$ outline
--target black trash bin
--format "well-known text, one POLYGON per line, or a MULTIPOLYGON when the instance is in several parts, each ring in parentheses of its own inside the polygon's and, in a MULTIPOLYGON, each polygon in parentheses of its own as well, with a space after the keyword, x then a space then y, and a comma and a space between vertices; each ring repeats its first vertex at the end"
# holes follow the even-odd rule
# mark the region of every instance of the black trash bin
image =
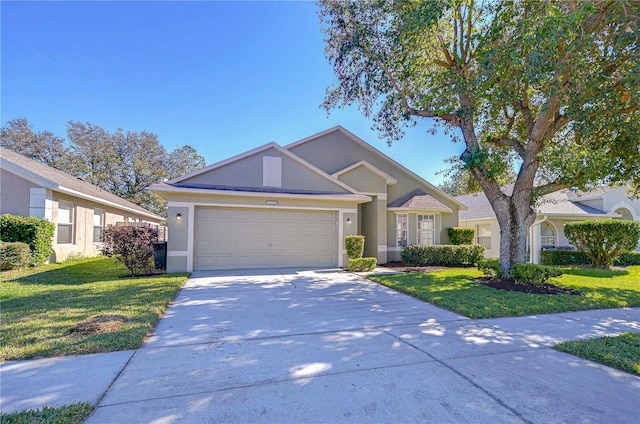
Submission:
POLYGON ((153 242, 154 264, 156 270, 166 270, 167 254, 167 242, 166 241, 162 242, 153 242))

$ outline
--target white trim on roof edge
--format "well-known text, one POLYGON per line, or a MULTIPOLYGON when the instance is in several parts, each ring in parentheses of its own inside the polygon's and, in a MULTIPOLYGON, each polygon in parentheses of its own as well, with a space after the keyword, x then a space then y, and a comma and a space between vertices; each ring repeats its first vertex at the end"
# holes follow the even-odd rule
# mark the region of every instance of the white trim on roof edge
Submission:
POLYGON ((415 179, 442 194, 443 196, 459 206, 460 210, 467 210, 467 206, 457 200, 448 194, 438 188, 396 161, 383 153, 343 127, 339 125, 284 146, 286 150, 320 137, 336 131, 339 131, 357 143, 376 154, 381 156, 392 163, 399 167, 415 179))
POLYGON ((362 161, 355 163, 352 165, 339 171, 338 171, 331 175, 332 177, 337 178, 341 175, 359 167, 363 166, 381 177, 386 180, 386 185, 392 185, 397 184, 397 180, 386 173, 366 161, 362 160, 362 161))
POLYGON ((149 188, 155 192, 198 194, 208 194, 234 197, 281 198, 292 199, 344 201, 357 201, 361 203, 372 201, 371 197, 363 195, 359 193, 348 194, 326 195, 299 194, 285 193, 259 192, 224 190, 217 190, 209 189, 177 187, 160 185, 153 185, 149 188))
POLYGON ((404 212, 408 213, 409 212, 413 213, 432 212, 437 212, 438 214, 443 213, 453 213, 453 211, 449 208, 445 209, 439 208, 425 209, 421 209, 402 207, 398 207, 394 208, 387 208, 388 211, 395 212, 404 212))

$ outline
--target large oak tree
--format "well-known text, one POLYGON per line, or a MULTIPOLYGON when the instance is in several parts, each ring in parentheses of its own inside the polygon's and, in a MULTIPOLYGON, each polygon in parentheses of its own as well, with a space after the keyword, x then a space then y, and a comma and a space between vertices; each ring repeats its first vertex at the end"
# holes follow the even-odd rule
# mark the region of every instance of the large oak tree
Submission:
POLYGON ((327 55, 338 81, 329 88, 323 105, 327 110, 355 103, 389 142, 401 139, 405 127, 414 125, 421 119, 432 119, 435 126, 444 126, 454 139, 465 144, 460 159, 487 196, 496 214, 501 230, 500 260, 504 273, 508 277, 511 265, 527 261, 526 241, 529 227, 535 222, 534 202, 539 196, 573 186, 587 188, 593 184, 640 182, 640 84, 640 62, 638 50, 640 3, 634 0, 512 0, 348 1, 321 0, 319 13, 325 36, 327 55), (519 171, 511 193, 502 192, 500 181, 509 162, 519 164, 519 171))

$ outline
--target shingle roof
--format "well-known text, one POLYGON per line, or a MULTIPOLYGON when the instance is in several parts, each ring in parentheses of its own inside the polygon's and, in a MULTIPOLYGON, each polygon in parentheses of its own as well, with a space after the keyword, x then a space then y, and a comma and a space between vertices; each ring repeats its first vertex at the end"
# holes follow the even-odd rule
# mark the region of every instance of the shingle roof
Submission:
POLYGON ((95 202, 104 202, 137 212, 148 217, 161 220, 161 217, 139 206, 109 192, 78 178, 64 172, 26 157, 8 149, 0 148, 0 158, 2 162, 2 168, 9 171, 10 165, 5 166, 5 161, 20 169, 26 174, 38 179, 45 188, 67 192, 72 191, 88 197, 95 198, 95 202))
MULTIPOLYGON (((566 189, 553 193, 541 197, 537 203, 535 208, 538 214, 570 215, 577 216, 600 215, 606 215, 606 212, 580 203, 570 190, 566 189)), ((460 212, 460 220, 487 219, 492 219, 496 218, 495 214, 484 192, 475 194, 465 195, 456 197, 457 200, 467 205, 469 209, 460 212)))
POLYGON ((416 189, 410 193, 388 204, 388 208, 397 208, 432 211, 453 212, 452 209, 420 189, 416 189))

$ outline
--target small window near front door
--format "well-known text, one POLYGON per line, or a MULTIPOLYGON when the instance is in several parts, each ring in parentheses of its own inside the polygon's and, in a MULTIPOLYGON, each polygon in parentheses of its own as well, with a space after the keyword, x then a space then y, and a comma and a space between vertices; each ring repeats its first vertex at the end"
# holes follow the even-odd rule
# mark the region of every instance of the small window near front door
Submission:
POLYGON ((431 245, 435 244, 435 215, 425 215, 417 214, 417 244, 422 245, 431 245))
POLYGON ((397 246, 402 247, 407 245, 408 241, 408 214, 396 214, 396 218, 397 246))
POLYGON ((491 224, 481 224, 476 226, 476 243, 482 245, 487 249, 491 249, 491 224))
POLYGON ((552 248, 556 246, 556 241, 555 232, 553 226, 547 222, 543 222, 541 225, 541 239, 542 247, 548 248, 552 248))

